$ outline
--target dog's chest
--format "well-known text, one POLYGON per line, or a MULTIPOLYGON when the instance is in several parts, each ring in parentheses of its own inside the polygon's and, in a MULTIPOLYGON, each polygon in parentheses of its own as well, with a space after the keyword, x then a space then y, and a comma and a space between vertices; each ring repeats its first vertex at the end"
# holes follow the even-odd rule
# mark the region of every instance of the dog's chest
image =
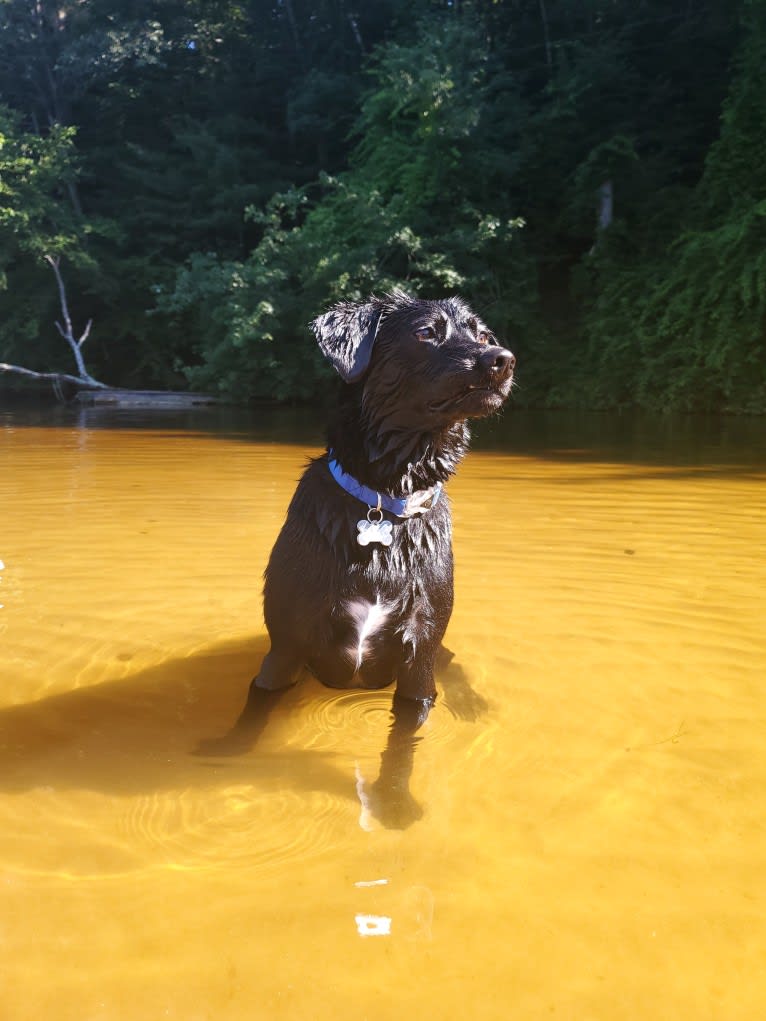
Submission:
POLYGON ((427 640, 432 631, 435 620, 442 616, 441 609, 451 601, 451 564, 433 557, 425 561, 409 544, 401 543, 390 547, 372 550, 362 570, 352 573, 346 597, 336 607, 339 632, 345 636, 341 649, 343 657, 354 664, 354 674, 368 670, 376 662, 390 662, 391 652, 398 659, 414 653, 423 640, 427 640))
POLYGON ((375 643, 370 641, 373 630, 398 636, 397 642, 415 647, 430 629, 432 622, 447 612, 452 598, 452 563, 449 518, 447 513, 440 525, 435 521, 416 520, 394 526, 394 538, 391 546, 368 548, 350 573, 342 615, 353 620, 354 634, 360 636, 356 647, 366 649, 375 643), (353 604, 354 612, 348 613, 353 604))
POLYGON ((356 562, 359 570, 374 586, 377 591, 393 594, 414 587, 420 590, 427 586, 430 578, 438 579, 451 565, 451 533, 448 516, 440 515, 438 520, 435 515, 433 520, 417 518, 393 524, 390 544, 371 544, 360 551, 356 562))

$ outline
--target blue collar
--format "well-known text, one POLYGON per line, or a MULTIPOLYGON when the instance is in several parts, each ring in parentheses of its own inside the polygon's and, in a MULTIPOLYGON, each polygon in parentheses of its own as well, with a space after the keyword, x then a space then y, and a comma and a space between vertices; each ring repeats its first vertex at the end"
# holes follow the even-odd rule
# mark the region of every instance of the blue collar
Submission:
POLYGON ((403 519, 425 513, 437 505, 443 488, 441 482, 426 490, 418 491, 402 498, 391 497, 373 490, 359 482, 342 469, 331 450, 328 454, 328 468, 336 482, 348 493, 372 509, 385 510, 403 519))

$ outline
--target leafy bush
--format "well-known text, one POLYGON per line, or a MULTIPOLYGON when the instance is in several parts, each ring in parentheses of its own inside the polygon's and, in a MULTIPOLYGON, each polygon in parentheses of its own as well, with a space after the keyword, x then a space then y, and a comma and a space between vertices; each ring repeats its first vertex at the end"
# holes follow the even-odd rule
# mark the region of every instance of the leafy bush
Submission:
POLYGON ((605 405, 636 404, 664 409, 766 411, 766 140, 761 126, 766 122, 766 24, 763 15, 756 10, 724 111, 720 138, 710 149, 702 178, 688 199, 686 214, 675 238, 664 251, 656 249, 657 231, 634 240, 625 224, 619 225, 590 258, 592 277, 585 329, 589 342, 589 357, 582 392, 586 401, 605 405))
POLYGON ((343 298, 356 300, 400 286, 412 292, 438 296, 459 290, 478 305, 501 334, 527 324, 534 295, 534 272, 517 234, 522 224, 499 194, 491 205, 486 198, 486 175, 473 163, 479 150, 501 167, 505 155, 482 139, 483 119, 491 114, 485 71, 489 59, 478 32, 467 33, 464 26, 447 19, 441 26, 427 25, 411 45, 391 44, 383 49, 373 71, 374 84, 362 104, 350 170, 335 177, 324 175, 316 183, 275 196, 263 210, 251 209, 248 215, 263 229, 260 242, 245 261, 223 261, 213 255, 193 256, 179 274, 173 292, 159 297, 158 308, 173 321, 175 329, 189 328, 198 339, 198 363, 185 367, 192 385, 217 388, 240 397, 310 397, 320 391, 328 374, 307 331, 308 322, 331 303, 343 298))

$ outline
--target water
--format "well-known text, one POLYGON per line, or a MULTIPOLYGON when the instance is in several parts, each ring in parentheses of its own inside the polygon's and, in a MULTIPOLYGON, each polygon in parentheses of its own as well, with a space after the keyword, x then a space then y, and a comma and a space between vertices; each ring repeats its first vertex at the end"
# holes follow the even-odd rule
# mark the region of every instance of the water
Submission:
POLYGON ((357 791, 376 777, 389 723, 390 692, 333 692, 309 681, 291 693, 254 751, 227 759, 193 755, 197 743, 227 731, 266 648, 260 605, 261 574, 302 464, 322 442, 315 415, 154 415, 15 411, 0 414, 0 984, 4 1018, 66 1021, 350 1018, 374 1021, 423 1013, 438 1019, 761 1019, 766 1008, 764 683, 766 679, 766 424, 510 414, 487 428, 450 487, 455 522, 456 606, 446 641, 456 657, 438 676, 441 693, 418 748, 411 785, 424 817, 404 831, 370 827, 357 791))

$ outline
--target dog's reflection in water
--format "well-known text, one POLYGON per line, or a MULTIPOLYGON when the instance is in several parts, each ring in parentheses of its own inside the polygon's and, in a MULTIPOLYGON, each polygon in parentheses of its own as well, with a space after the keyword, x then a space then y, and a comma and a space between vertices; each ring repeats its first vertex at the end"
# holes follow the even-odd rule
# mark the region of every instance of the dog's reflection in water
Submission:
MULTIPOLYGON (((413 700, 398 705, 395 693, 392 705, 392 720, 387 742, 382 754, 379 774, 373 782, 356 765, 353 780, 360 805, 359 822, 363 829, 372 830, 378 824, 395 829, 405 828, 423 816, 423 809, 410 792, 410 780, 414 763, 415 748, 422 736, 416 732, 423 721, 411 716, 421 708, 413 700)), ((276 712, 290 689, 270 691, 253 686, 243 711, 227 735, 201 742, 195 751, 198 756, 227 757, 244 755, 254 749, 271 715, 276 712)), ((469 722, 478 721, 489 709, 487 701, 472 688, 462 668, 454 662, 453 653, 442 646, 437 652, 437 663, 445 700, 455 718, 469 722)))
POLYGON ((329 687, 381 688, 394 682, 393 719, 377 780, 365 789, 367 811, 388 827, 405 827, 423 815, 408 789, 418 734, 436 697, 433 668, 454 605, 450 507, 444 487, 468 449, 468 420, 496 413, 511 392, 515 357, 497 342, 488 327, 458 298, 426 302, 397 292, 382 299, 337 305, 312 324, 319 346, 342 377, 336 412, 329 428, 327 451, 308 465, 295 492, 265 573, 264 611, 271 647, 252 683, 246 707, 226 740, 230 746, 253 746, 283 695, 306 670, 329 687))
MULTIPOLYGON (((399 706, 394 694, 393 719, 386 746, 381 757, 381 767, 377 779, 371 784, 358 773, 349 783, 356 781, 356 790, 362 804, 363 828, 373 828, 367 822, 373 818, 387 828, 405 828, 423 816, 423 809, 410 792, 410 779, 413 767, 415 745, 421 738, 415 732, 423 721, 412 717, 421 710, 419 705, 411 699, 399 706)), ((284 697, 286 688, 270 692, 253 685, 244 710, 230 731, 224 736, 201 742, 195 753, 202 756, 218 757, 243 755, 254 748, 270 717, 284 697)))

